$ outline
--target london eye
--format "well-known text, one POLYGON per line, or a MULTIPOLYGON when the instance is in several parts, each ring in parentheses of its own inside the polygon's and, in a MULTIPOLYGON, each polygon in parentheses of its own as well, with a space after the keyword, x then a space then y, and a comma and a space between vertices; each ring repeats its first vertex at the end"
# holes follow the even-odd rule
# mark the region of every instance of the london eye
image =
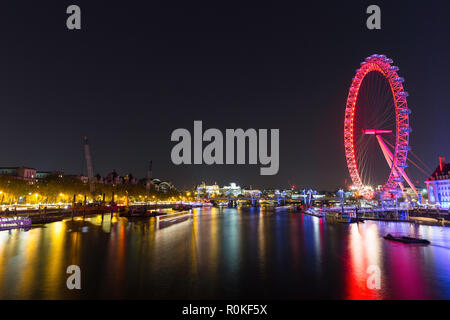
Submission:
POLYGON ((375 54, 366 58, 356 72, 349 91, 346 105, 344 123, 344 146, 347 165, 352 182, 352 187, 358 194, 367 199, 372 199, 377 190, 383 197, 396 198, 405 189, 404 182, 408 183, 415 193, 418 193, 405 172, 409 148, 409 137, 411 130, 409 122, 410 111, 407 105, 408 94, 404 89, 404 79, 398 75, 399 68, 393 65, 393 60, 383 55, 375 54))

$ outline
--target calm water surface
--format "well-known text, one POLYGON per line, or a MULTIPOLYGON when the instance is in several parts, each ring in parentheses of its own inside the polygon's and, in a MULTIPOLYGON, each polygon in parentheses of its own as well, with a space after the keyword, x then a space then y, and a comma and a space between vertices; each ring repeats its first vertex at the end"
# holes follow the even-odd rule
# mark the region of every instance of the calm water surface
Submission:
POLYGON ((131 222, 124 218, 115 218, 97 216, 78 221, 61 221, 27 231, 19 230, 0 232, 0 299, 52 299, 125 298, 183 299, 216 299, 263 298, 286 299, 319 298, 350 299, 450 299, 450 228, 416 225, 405 223, 368 222, 359 225, 329 224, 321 219, 281 209, 262 211, 255 209, 204 209, 195 209, 191 219, 169 226, 159 225, 154 218, 146 221, 131 222), (388 233, 425 237, 431 241, 430 246, 410 245, 387 241, 381 238, 388 233), (79 265, 82 273, 82 290, 67 290, 66 285, 66 267, 73 264, 79 265), (367 268, 371 265, 378 265, 381 271, 381 290, 367 289, 367 268))

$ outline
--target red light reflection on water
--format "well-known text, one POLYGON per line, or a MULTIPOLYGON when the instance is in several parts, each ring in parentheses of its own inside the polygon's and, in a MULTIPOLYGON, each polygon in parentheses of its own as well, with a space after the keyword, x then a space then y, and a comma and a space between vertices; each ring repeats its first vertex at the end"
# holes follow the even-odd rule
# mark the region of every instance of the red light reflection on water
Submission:
POLYGON ((346 260, 347 272, 346 282, 347 286, 347 299, 358 299, 362 300, 371 299, 427 299, 428 293, 426 292, 421 264, 423 252, 421 246, 403 244, 384 240, 379 234, 379 225, 368 223, 364 225, 358 225, 354 224, 349 227, 349 255, 346 260), (367 282, 371 274, 368 273, 368 269, 372 264, 380 269, 380 283, 381 285, 379 289, 373 289, 368 286, 367 282))
POLYGON ((377 225, 373 224, 369 226, 362 226, 355 224, 349 225, 349 256, 346 260, 346 274, 347 294, 346 299, 352 299, 369 300, 378 299, 382 298, 379 290, 368 288, 367 281, 370 275, 367 271, 370 265, 380 266, 380 252, 377 225))

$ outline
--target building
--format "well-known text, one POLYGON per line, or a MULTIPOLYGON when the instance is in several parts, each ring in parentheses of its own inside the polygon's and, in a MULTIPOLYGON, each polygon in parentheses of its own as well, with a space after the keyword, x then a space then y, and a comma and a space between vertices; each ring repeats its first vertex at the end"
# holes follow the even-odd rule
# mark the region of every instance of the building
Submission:
POLYGON ((257 198, 261 197, 262 193, 260 190, 249 188, 243 188, 241 193, 244 197, 249 198, 257 198))
POLYGON ((37 171, 36 174, 36 178, 39 179, 44 179, 52 175, 52 172, 50 171, 37 171))
POLYGON ((134 177, 131 173, 129 173, 124 176, 126 177, 123 177, 123 183, 127 184, 131 184, 134 185, 138 184, 138 179, 134 177))
POLYGON ((105 184, 120 185, 123 183, 123 178, 117 174, 118 173, 114 170, 111 172, 110 172, 104 180, 104 182, 105 184))
POLYGON ((450 208, 450 164, 445 164, 445 157, 439 157, 439 164, 435 170, 429 178, 425 182, 427 186, 428 196, 428 201, 430 204, 434 204, 438 207, 445 208, 450 208))
POLYGON ((173 189, 174 189, 173 183, 164 181, 157 185, 157 190, 160 192, 166 193, 173 189))
POLYGON ((100 184, 104 184, 104 178, 99 174, 98 174, 94 176, 95 182, 100 184))
POLYGON ((203 183, 197 186, 197 192, 199 196, 208 196, 206 197, 216 196, 220 194, 220 189, 218 184, 216 183, 212 185, 206 185, 203 181, 203 183))
POLYGON ((224 186, 221 193, 226 196, 236 197, 242 194, 242 191, 240 186, 233 182, 228 185, 229 186, 224 186))
POLYGON ((37 171, 36 173, 36 177, 39 181, 39 179, 43 179, 47 178, 51 176, 56 176, 60 178, 62 178, 64 174, 63 172, 57 171, 37 171))
POLYGON ((11 177, 16 179, 20 179, 29 181, 31 183, 35 182, 37 170, 33 168, 23 167, 4 167, 0 168, 0 175, 2 176, 6 176, 11 177))
POLYGON ((171 190, 175 190, 175 188, 173 184, 169 181, 161 181, 160 179, 156 178, 152 178, 151 181, 151 185, 153 185, 156 190, 160 192, 166 193, 170 191, 171 190))
POLYGON ((81 175, 77 175, 71 174, 73 175, 64 175, 64 177, 68 179, 79 180, 84 183, 88 183, 89 180, 87 176, 81 175))

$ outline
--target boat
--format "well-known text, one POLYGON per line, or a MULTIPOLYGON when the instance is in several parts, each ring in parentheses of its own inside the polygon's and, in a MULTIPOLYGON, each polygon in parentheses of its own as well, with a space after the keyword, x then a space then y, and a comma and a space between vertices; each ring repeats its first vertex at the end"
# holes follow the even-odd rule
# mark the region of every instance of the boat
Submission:
POLYGON ((31 223, 34 225, 38 225, 55 222, 60 221, 61 221, 65 218, 61 215, 59 216, 41 215, 33 215, 35 216, 30 216, 31 223))
POLYGON ((394 241, 411 244, 430 244, 430 241, 426 240, 427 239, 415 238, 411 237, 403 236, 396 237, 390 234, 387 234, 384 238, 384 239, 394 241))
POLYGON ((305 214, 321 218, 323 217, 323 214, 319 211, 321 210, 317 210, 313 208, 308 208, 308 209, 301 211, 305 214))
POLYGON ((19 228, 30 228, 32 223, 31 224, 31 219, 27 217, 9 217, 5 218, 0 218, 0 230, 7 230, 19 228))
POLYGON ((86 204, 84 205, 79 203, 71 206, 68 209, 68 211, 80 212, 93 213, 98 213, 105 212, 113 210, 115 211, 119 209, 118 208, 116 204, 107 205, 91 204, 86 204))
POLYGON ((349 215, 342 214, 338 212, 328 211, 325 217, 327 222, 336 223, 364 223, 364 219, 354 217, 349 215))
POLYGON ((133 211, 131 210, 127 212, 119 213, 120 217, 133 218, 146 218, 155 217, 160 215, 164 215, 166 213, 160 212, 155 210, 146 212, 138 211, 133 211))
POLYGON ((176 223, 183 222, 191 219, 192 215, 193 215, 192 212, 188 211, 180 211, 180 212, 158 216, 157 221, 160 228, 163 228, 172 225, 176 223))
POLYGON ((192 205, 182 204, 179 204, 175 205, 172 209, 172 210, 177 211, 183 211, 190 210, 194 207, 192 205))

